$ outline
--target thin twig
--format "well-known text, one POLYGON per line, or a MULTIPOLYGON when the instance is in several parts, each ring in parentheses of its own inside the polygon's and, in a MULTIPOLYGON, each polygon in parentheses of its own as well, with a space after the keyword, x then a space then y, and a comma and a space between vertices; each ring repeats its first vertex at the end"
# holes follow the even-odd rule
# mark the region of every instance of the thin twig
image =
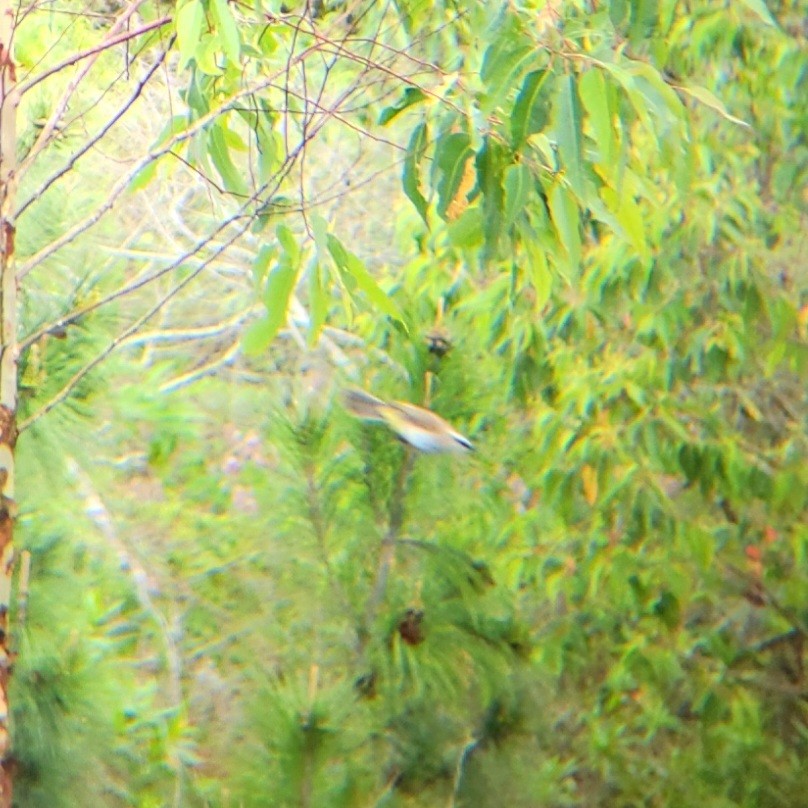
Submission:
MULTIPOLYGON (((96 56, 114 46, 128 41, 144 34, 162 27, 172 22, 172 17, 166 17, 147 23, 136 29, 119 34, 103 41, 92 47, 80 52, 73 54, 40 74, 17 86, 20 96, 42 81, 68 67, 88 57, 96 56)), ((87 73, 85 69, 81 78, 87 73)))

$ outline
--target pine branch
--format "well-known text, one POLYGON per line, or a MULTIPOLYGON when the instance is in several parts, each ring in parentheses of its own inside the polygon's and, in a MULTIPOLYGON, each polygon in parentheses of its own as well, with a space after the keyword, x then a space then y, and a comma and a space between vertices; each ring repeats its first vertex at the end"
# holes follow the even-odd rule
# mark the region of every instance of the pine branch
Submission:
POLYGON ((409 446, 405 446, 405 455, 400 466, 391 495, 388 528, 381 542, 374 585, 367 604, 364 623, 360 631, 359 646, 360 653, 364 650, 370 635, 370 630, 385 596, 389 574, 395 560, 396 549, 404 519, 404 503, 407 481, 412 471, 415 460, 415 451, 409 446))

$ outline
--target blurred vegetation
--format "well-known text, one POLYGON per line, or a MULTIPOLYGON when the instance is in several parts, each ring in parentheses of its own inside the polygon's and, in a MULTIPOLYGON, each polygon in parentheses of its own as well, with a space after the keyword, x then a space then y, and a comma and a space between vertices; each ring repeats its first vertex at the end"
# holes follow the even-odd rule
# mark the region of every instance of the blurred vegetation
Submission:
MULTIPOLYGON (((188 0, 175 13, 179 40, 148 106, 132 111, 128 127, 154 149, 252 78, 279 71, 320 35, 368 58, 407 51, 425 69, 419 82, 402 81, 396 60, 380 83, 355 84, 365 65, 359 58, 319 64, 329 82, 357 90, 348 132, 332 121, 307 149, 308 174, 285 176, 282 141, 296 125, 274 84, 251 109, 228 109, 170 153, 139 173, 110 217, 23 280, 22 338, 32 335, 22 356, 18 542, 33 553, 31 592, 13 681, 19 806, 575 806, 800 806, 808 779, 808 463, 808 270, 805 265, 808 171, 805 2, 633 2, 343 4, 256 4, 257 12, 218 0, 188 0), (91 305, 146 270, 168 266, 201 233, 243 209, 251 229, 42 416, 42 407, 171 287, 168 277, 95 310, 91 305), (381 426, 354 421, 338 403, 346 384, 432 407, 476 443, 473 457, 412 456, 381 426), (330 198, 328 181, 356 140, 365 173, 332 203, 294 213, 308 199, 330 198), (62 329, 48 328, 62 313, 86 310, 62 329)), ((84 159, 19 222, 21 264, 104 200, 99 183, 124 176, 131 134, 116 133, 99 163, 84 159)), ((22 184, 21 200, 60 164, 59 149, 105 118, 105 85, 123 69, 111 55, 84 92, 99 100, 43 154, 22 184)), ((32 61, 50 41, 78 50, 114 4, 95 3, 96 23, 32 14, 17 46, 32 61)), ((23 154, 35 138, 31 116, 21 121, 23 154)), ((202 253, 177 263, 176 278, 189 277, 202 253)), ((174 7, 145 4, 143 20, 174 7)))

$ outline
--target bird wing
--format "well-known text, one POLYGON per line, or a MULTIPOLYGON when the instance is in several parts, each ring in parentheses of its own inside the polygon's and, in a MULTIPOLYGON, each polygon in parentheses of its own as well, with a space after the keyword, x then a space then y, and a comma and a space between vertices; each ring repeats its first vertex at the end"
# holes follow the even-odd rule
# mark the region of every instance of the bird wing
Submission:
POLYGON ((384 421, 383 409, 387 406, 383 401, 358 388, 351 388, 345 391, 343 398, 345 408, 353 415, 364 420, 379 421, 384 421))

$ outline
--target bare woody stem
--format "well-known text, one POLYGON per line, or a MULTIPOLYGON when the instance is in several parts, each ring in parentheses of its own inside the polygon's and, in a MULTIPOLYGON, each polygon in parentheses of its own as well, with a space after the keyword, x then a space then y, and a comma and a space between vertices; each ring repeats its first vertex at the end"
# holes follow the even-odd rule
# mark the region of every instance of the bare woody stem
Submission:
POLYGON ((8 619, 11 603, 13 560, 13 533, 15 506, 15 462, 17 391, 17 286, 13 263, 15 231, 13 217, 16 189, 16 110, 19 98, 16 85, 16 68, 10 52, 15 23, 14 3, 9 0, 0 0, 0 808, 10 808, 12 804, 12 758, 9 720, 11 711, 8 699, 8 692, 13 662, 8 619))

